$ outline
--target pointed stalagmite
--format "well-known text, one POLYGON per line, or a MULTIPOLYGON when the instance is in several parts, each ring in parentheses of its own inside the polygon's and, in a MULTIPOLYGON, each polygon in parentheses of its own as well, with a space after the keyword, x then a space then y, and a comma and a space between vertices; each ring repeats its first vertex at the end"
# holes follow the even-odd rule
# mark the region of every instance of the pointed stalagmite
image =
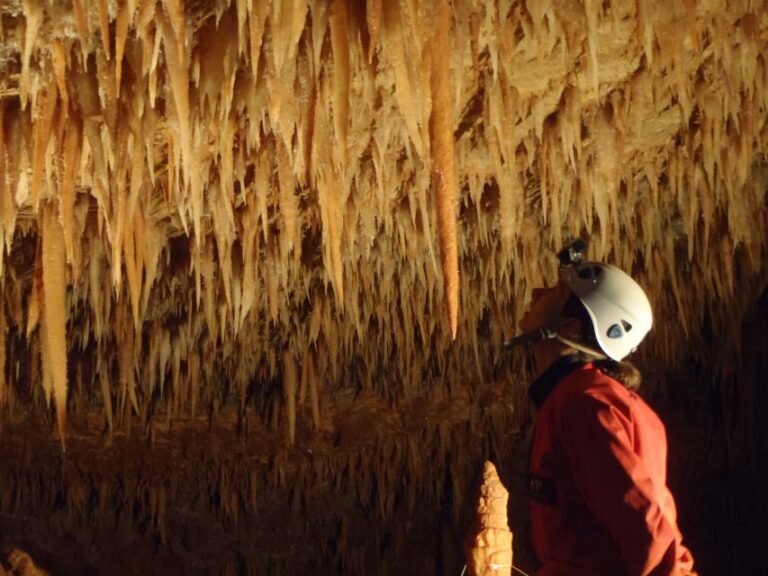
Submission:
POLYGON ((474 525, 467 543, 467 564, 470 576, 510 576, 512 569, 513 554, 512 545, 513 535, 508 526, 507 515, 508 492, 502 483, 492 462, 486 460, 484 464, 483 477, 476 512, 474 525))

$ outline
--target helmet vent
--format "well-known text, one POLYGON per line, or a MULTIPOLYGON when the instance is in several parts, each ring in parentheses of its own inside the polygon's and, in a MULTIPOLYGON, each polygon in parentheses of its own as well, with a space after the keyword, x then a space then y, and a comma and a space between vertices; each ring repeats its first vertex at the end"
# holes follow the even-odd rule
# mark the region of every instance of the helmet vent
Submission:
POLYGON ((616 339, 621 338, 624 334, 624 329, 618 324, 613 324, 608 328, 607 332, 607 336, 612 339, 616 339))
POLYGON ((630 332, 632 328, 632 325, 628 322, 626 320, 622 320, 621 322, 623 326, 625 332, 630 332))

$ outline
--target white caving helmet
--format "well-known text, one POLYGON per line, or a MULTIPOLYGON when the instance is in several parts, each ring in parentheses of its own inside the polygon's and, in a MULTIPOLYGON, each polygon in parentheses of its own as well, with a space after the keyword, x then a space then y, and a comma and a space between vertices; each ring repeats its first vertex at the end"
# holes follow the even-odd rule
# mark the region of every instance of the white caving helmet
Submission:
POLYGON ((619 361, 635 350, 650 330, 653 322, 653 315, 649 300, 642 288, 627 274, 615 266, 596 262, 584 261, 568 266, 561 271, 562 278, 574 294, 579 298, 591 318, 596 339, 603 352, 613 360, 619 361))

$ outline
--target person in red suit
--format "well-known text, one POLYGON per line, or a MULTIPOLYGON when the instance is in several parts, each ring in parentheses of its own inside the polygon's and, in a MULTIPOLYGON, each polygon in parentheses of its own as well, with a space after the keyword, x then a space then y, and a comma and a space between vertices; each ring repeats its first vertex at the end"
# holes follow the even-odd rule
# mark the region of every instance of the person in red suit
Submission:
POLYGON ((628 275, 612 265, 578 260, 564 266, 557 286, 534 290, 531 305, 519 324, 524 334, 514 340, 528 343, 532 349, 535 378, 528 391, 538 411, 529 466, 528 484, 534 549, 542 565, 537 574, 541 576, 693 575, 693 556, 684 545, 676 520, 675 502, 666 482, 667 439, 663 422, 637 393, 641 378, 636 368, 624 361, 651 329, 653 319, 650 303, 642 288, 628 275))

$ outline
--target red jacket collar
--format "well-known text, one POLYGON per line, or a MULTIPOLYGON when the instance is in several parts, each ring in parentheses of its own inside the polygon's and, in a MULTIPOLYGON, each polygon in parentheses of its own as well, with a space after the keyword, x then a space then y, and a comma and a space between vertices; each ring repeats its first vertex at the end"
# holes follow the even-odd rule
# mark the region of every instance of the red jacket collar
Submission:
POLYGON ((573 356, 565 356, 559 359, 546 370, 535 380, 530 385, 528 391, 529 396, 539 410, 546 400, 561 380, 576 370, 589 363, 573 356))

